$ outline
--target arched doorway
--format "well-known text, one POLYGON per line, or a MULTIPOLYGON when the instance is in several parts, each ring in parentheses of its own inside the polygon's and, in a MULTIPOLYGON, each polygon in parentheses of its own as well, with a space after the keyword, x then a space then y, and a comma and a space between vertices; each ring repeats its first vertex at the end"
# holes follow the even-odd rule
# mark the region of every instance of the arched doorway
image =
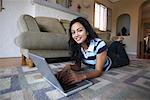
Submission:
POLYGON ((117 19, 117 23, 116 32, 117 30, 116 35, 119 36, 129 36, 130 34, 130 15, 128 14, 121 14, 117 19))
POLYGON ((149 14, 150 10, 150 1, 148 0, 144 2, 141 6, 139 12, 140 10, 139 15, 139 26, 138 41, 138 47, 137 51, 138 49, 137 54, 138 58, 146 59, 150 59, 150 52, 147 51, 147 45, 148 47, 147 43, 144 38, 147 37, 150 32, 150 12, 149 14))

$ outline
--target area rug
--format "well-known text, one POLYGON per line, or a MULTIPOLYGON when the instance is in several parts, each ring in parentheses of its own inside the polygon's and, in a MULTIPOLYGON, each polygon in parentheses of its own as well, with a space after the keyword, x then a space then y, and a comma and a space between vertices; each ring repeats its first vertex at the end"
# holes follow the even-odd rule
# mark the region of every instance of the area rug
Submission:
MULTIPOLYGON (((112 69, 107 72, 104 72, 102 76, 91 80, 89 80, 93 82, 93 85, 88 88, 83 90, 68 97, 66 97, 63 95, 44 79, 41 74, 36 67, 32 68, 28 68, 27 66, 16 67, 12 68, 1 68, 0 71, 0 100, 150 100, 150 61, 146 60, 132 59, 130 65, 118 68, 116 68, 112 69)), ((62 63, 57 63, 59 64, 55 64, 55 66, 58 66, 62 63)))

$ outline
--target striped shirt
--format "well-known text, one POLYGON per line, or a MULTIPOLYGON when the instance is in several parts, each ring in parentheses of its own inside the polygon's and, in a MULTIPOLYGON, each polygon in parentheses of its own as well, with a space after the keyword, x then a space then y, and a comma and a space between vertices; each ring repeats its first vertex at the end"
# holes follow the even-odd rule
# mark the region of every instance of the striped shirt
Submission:
MULTIPOLYGON (((96 39, 91 40, 88 48, 86 51, 81 47, 82 57, 81 55, 82 61, 85 65, 86 65, 90 67, 95 68, 96 62, 96 55, 101 53, 106 50, 107 50, 107 46, 105 42, 102 40, 98 38, 94 38, 96 39)), ((110 58, 108 56, 104 64, 104 70, 107 71, 108 71, 111 65, 111 63, 112 63, 110 58)))

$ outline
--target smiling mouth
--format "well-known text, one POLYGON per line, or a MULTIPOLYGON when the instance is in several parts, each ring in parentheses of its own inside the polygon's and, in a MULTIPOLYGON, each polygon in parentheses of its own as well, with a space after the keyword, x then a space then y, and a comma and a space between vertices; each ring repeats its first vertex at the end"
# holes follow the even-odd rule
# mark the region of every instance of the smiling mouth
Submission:
POLYGON ((80 41, 81 39, 82 38, 78 37, 74 39, 77 41, 80 41))

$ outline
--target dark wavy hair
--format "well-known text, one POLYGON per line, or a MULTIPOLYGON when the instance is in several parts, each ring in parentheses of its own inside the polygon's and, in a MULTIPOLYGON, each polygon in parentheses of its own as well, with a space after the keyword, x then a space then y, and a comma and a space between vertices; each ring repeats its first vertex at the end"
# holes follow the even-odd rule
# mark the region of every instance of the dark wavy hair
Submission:
POLYGON ((87 41, 87 45, 89 45, 90 41, 91 40, 97 37, 98 37, 94 30, 93 29, 93 28, 85 18, 81 17, 77 17, 77 18, 72 20, 69 27, 69 41, 68 41, 70 52, 72 59, 77 60, 75 61, 80 60, 81 60, 81 45, 77 43, 76 42, 72 37, 71 28, 74 23, 78 22, 83 25, 84 29, 85 27, 86 32, 88 32, 87 41))

